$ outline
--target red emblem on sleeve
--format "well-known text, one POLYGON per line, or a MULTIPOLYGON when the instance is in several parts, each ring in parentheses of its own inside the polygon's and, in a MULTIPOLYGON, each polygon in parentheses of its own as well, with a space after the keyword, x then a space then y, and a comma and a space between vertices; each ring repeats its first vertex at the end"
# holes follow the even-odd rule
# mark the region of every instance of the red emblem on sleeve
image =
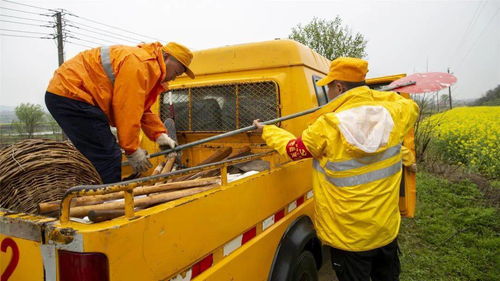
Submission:
POLYGON ((290 158, 294 161, 306 158, 311 158, 312 156, 304 144, 301 138, 299 136, 299 138, 289 141, 286 147, 287 154, 288 154, 290 158))

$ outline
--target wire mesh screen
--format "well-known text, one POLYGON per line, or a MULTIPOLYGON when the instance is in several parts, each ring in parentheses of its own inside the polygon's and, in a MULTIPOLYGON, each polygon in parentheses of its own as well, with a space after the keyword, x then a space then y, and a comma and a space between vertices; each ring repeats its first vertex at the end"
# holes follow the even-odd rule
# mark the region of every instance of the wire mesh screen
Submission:
POLYGON ((256 83, 233 84, 180 89, 173 90, 163 94, 161 99, 160 114, 163 121, 169 117, 174 117, 177 131, 228 131, 251 125, 254 119, 268 120, 279 117, 278 100, 278 89, 276 83, 272 82, 260 82, 256 83), (170 95, 172 102, 170 106, 170 95))

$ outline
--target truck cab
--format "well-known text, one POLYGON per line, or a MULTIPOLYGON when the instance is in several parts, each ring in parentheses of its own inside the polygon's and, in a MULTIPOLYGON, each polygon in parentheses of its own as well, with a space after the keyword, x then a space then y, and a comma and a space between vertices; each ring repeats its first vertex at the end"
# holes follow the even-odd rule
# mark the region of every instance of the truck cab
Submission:
MULTIPOLYGON (((60 215, 55 217, 19 213, 8 210, 0 210, 1 280, 246 280, 317 280, 317 271, 323 263, 322 246, 314 230, 314 196, 311 179, 312 159, 291 161, 268 148, 256 132, 248 132, 189 148, 181 152, 179 170, 107 185, 74 187, 68 190, 60 206, 60 215), (220 178, 220 184, 205 191, 139 209, 134 208, 134 188, 143 185, 150 185, 206 171, 217 171, 216 176, 220 178), (72 216, 72 198, 99 195, 122 192, 124 215, 100 222, 93 222, 72 216), (245 148, 250 151, 247 155, 207 164, 202 161, 226 147, 236 150, 245 148), (260 161, 260 166, 254 172, 232 177, 232 167, 252 161, 260 161)), ((196 75, 194 81, 183 75, 171 83, 169 91, 162 94, 153 108, 163 119, 174 118, 178 144, 188 143, 251 125, 254 119, 268 120, 313 108, 328 103, 326 87, 316 87, 315 82, 327 74, 330 61, 300 43, 290 40, 274 40, 196 51, 191 68, 196 75)), ((414 207, 414 180, 410 174, 402 185, 401 210, 404 215, 411 216, 414 207)), ((308 115, 276 124, 298 136, 313 121, 308 115)), ((385 85, 405 75, 366 80, 369 85, 385 85)), ((159 152, 157 145, 143 136, 140 144, 151 153, 159 152)), ((151 160, 154 167, 166 160, 162 156, 151 160)), ((129 168, 123 168, 124 177, 132 173, 129 168)))

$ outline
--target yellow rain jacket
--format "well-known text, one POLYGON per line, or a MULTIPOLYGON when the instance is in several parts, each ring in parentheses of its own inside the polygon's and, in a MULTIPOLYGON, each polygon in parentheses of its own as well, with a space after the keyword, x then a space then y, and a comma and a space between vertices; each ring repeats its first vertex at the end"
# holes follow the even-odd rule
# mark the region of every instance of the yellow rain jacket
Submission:
POLYGON ((158 43, 142 44, 136 47, 124 46, 119 45, 107 47, 107 57, 108 71, 113 73, 107 73, 102 63, 101 48, 96 48, 82 52, 66 62, 55 71, 54 76, 50 82, 47 91, 54 94, 84 102, 98 107, 105 113, 111 125, 117 128, 119 144, 127 154, 133 153, 139 146, 139 135, 141 128, 149 139, 154 140, 162 133, 167 132, 158 115, 152 113, 150 108, 157 99, 158 95, 168 89, 168 83, 162 83, 165 77, 166 68, 161 50, 162 44, 158 43))
POLYGON ((294 160, 313 157, 313 188, 315 196, 315 224, 318 235, 323 242, 333 247, 349 251, 366 251, 386 245, 395 239, 399 231, 400 219, 398 204, 402 165, 401 145, 406 134, 413 126, 418 114, 418 106, 411 100, 404 98, 393 92, 374 91, 365 86, 352 89, 337 97, 323 108, 324 114, 320 116, 297 138, 285 130, 274 126, 265 126, 262 137, 270 147, 294 160))

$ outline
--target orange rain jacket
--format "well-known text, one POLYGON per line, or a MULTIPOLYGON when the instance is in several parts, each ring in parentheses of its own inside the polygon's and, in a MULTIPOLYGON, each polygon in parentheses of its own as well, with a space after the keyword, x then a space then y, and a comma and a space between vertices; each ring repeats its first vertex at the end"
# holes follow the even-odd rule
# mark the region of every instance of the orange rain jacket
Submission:
POLYGON ((165 127, 157 114, 153 114, 150 109, 157 99, 158 95, 168 89, 168 83, 162 83, 165 77, 166 68, 161 49, 162 45, 158 42, 149 44, 142 44, 136 47, 116 45, 110 47, 110 54, 112 69, 115 76, 114 87, 107 75, 101 63, 100 48, 91 49, 80 53, 73 58, 67 61, 56 70, 52 79, 49 84, 47 91, 54 94, 84 102, 99 107, 108 118, 110 124, 116 127, 118 132, 118 142, 128 155, 139 148, 139 135, 141 128, 149 139, 154 140, 162 133, 166 133, 165 127))

